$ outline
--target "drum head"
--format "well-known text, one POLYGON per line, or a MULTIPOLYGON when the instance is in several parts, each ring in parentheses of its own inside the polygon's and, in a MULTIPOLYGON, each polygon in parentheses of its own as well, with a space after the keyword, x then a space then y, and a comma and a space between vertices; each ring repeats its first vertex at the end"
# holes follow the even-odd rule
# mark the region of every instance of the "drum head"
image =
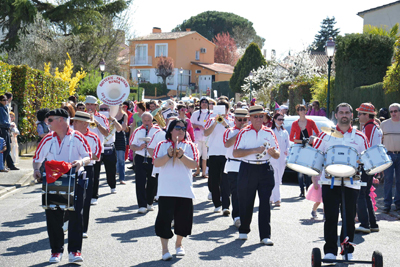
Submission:
POLYGON ((339 164, 334 164, 336 165, 332 165, 326 166, 325 171, 331 175, 335 177, 348 177, 353 176, 356 172, 356 168, 355 170, 352 166, 339 164))
POLYGON ((391 161, 389 162, 388 162, 382 165, 371 169, 372 170, 368 170, 365 172, 369 175, 373 175, 377 173, 379 173, 385 170, 391 166, 393 162, 391 161))
POLYGON ((320 174, 320 173, 315 170, 308 167, 307 167, 300 165, 292 163, 287 163, 287 167, 288 167, 295 171, 311 176, 316 176, 320 174))

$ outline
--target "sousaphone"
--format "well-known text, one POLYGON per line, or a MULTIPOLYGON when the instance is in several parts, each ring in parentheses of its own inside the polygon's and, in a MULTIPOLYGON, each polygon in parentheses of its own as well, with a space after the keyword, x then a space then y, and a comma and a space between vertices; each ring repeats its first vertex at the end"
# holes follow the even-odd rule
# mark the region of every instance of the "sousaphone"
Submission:
POLYGON ((123 103, 128 97, 130 92, 130 88, 129 84, 124 77, 116 75, 106 76, 98 85, 97 90, 97 96, 102 102, 110 107, 109 117, 115 117, 119 109, 119 105, 123 103))

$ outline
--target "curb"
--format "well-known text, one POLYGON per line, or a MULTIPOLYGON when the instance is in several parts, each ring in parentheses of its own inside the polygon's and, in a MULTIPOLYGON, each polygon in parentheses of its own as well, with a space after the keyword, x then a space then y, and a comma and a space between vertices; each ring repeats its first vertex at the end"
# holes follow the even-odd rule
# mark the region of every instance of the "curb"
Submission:
POLYGON ((33 172, 30 172, 21 177, 13 186, 5 188, 0 190, 0 197, 1 197, 19 188, 24 186, 29 185, 34 181, 33 174, 33 172))

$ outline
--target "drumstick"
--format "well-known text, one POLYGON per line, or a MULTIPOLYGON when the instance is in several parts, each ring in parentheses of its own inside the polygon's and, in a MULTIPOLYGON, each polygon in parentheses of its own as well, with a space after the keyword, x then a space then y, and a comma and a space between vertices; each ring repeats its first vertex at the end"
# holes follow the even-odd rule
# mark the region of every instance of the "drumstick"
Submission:
POLYGON ((177 148, 178 142, 178 135, 176 138, 173 154, 173 166, 174 166, 176 155, 177 148))

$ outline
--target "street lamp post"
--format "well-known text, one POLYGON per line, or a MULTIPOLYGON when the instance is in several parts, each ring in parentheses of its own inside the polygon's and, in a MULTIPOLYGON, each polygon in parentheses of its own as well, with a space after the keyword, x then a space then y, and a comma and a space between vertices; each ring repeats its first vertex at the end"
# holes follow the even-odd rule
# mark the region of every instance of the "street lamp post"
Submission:
POLYGON ((141 101, 140 96, 140 85, 139 87, 140 83, 140 79, 141 75, 140 70, 137 71, 138 83, 138 91, 137 89, 138 95, 138 101, 141 101))
POLYGON ((99 66, 101 73, 101 77, 103 80, 104 76, 105 67, 105 63, 104 59, 102 59, 99 64, 99 66))
POLYGON ((326 114, 329 120, 330 114, 330 77, 331 71, 332 59, 334 55, 335 51, 335 42, 334 42, 332 37, 330 37, 328 41, 327 40, 325 48, 326 52, 326 56, 327 55, 329 59, 327 63, 328 65, 328 81, 327 100, 327 110, 326 114))
POLYGON ((252 82, 253 74, 252 70, 249 74, 250 84, 250 103, 252 99, 252 82))
POLYGON ((181 66, 179 73, 180 71, 181 77, 181 83, 180 94, 179 98, 181 101, 182 97, 182 93, 183 81, 183 69, 181 66))

